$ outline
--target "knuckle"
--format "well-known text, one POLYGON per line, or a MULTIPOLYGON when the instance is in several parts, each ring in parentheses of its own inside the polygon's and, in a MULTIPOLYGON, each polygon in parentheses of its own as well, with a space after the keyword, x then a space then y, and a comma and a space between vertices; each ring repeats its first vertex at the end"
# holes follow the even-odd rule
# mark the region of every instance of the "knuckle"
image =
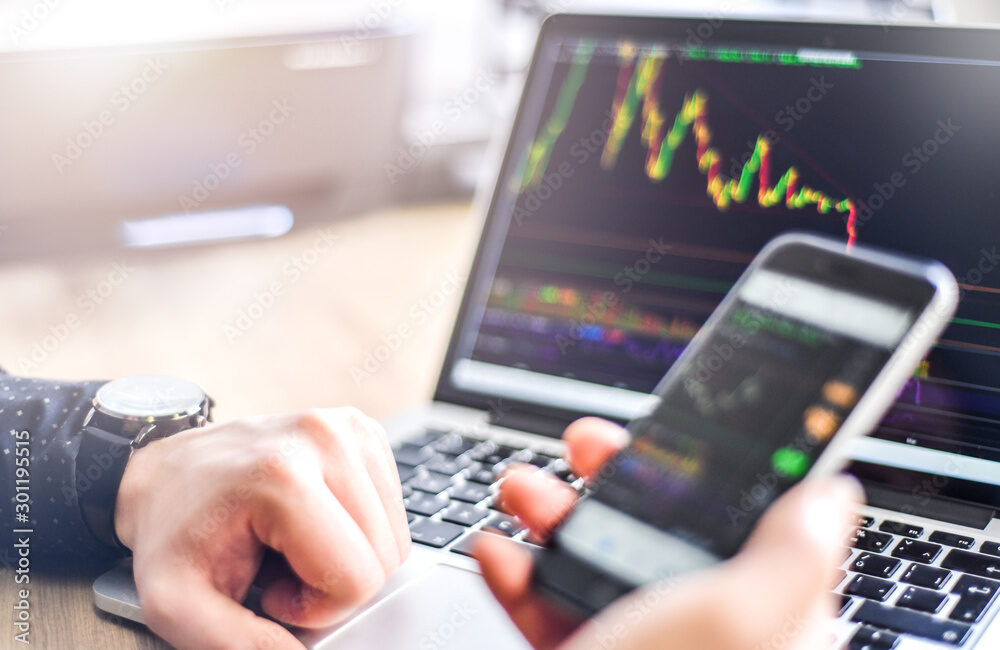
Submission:
POLYGON ((385 582, 384 570, 379 563, 374 563, 366 569, 359 567, 349 571, 342 581, 339 594, 348 605, 355 607, 362 604, 373 598, 385 582))
POLYGON ((309 409, 297 415, 297 428, 313 436, 329 436, 333 430, 328 415, 328 411, 321 409, 309 409))
POLYGON ((361 429, 367 427, 367 422, 371 419, 358 408, 349 406, 338 409, 339 415, 344 419, 345 423, 352 427, 361 429))
POLYGON ((263 460, 263 470, 259 477, 264 480, 259 481, 255 484, 265 495, 269 494, 282 501, 287 498, 287 493, 303 486, 305 477, 308 469, 304 460, 297 455, 278 453, 269 453, 263 460))

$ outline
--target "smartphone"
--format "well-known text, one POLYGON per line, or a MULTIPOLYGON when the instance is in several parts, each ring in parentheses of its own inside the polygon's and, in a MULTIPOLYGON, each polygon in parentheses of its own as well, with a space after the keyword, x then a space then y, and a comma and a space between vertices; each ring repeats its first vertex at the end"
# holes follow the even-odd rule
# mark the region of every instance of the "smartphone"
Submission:
POLYGON ((757 256, 653 392, 647 409, 627 425, 633 441, 602 468, 585 495, 557 528, 536 561, 533 580, 538 591, 588 617, 637 586, 713 565, 737 552, 766 508, 799 480, 830 475, 843 469, 851 439, 873 430, 954 313, 959 291, 952 273, 939 262, 915 260, 812 235, 792 234, 773 240, 757 256))

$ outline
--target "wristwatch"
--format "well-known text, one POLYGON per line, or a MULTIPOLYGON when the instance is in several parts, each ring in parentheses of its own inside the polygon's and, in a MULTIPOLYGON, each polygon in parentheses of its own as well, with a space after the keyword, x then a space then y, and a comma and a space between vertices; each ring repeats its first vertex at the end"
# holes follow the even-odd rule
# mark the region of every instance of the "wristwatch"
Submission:
POLYGON ((127 550, 117 537, 114 525, 115 504, 122 477, 132 453, 152 442, 206 424, 211 418, 212 401, 197 384, 173 377, 156 375, 142 375, 116 379, 105 384, 98 389, 84 423, 80 447, 76 462, 76 492, 84 521, 93 534, 104 543, 121 550, 127 550))

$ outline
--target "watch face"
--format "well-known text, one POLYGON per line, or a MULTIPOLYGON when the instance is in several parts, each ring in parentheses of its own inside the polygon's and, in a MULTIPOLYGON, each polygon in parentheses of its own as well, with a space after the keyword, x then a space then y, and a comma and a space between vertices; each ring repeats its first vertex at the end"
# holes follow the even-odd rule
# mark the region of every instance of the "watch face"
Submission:
POLYGON ((95 406, 106 413, 120 417, 150 419, 169 418, 196 414, 201 409, 206 399, 204 392, 195 384, 175 377, 154 375, 142 375, 118 379, 101 386, 95 397, 95 406))

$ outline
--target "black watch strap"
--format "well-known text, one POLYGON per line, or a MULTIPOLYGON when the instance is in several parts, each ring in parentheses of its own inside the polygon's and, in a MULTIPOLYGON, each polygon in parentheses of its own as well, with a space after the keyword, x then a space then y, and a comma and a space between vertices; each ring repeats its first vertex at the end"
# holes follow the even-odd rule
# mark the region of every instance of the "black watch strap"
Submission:
POLYGON ((132 450, 130 439, 93 427, 86 427, 83 432, 76 464, 76 490, 83 518, 88 528, 100 541, 119 550, 128 551, 117 537, 114 524, 115 506, 121 481, 132 450))

